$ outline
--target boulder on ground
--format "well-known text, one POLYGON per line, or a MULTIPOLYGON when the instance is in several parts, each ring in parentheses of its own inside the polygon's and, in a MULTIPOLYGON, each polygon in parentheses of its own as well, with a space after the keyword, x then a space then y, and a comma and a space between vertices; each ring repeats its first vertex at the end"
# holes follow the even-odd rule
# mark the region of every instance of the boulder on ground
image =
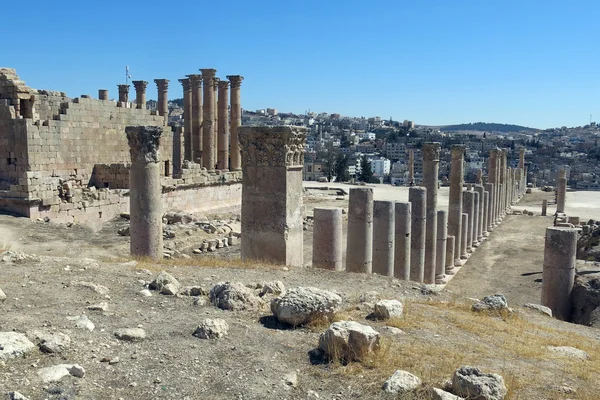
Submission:
POLYGON ((286 289, 285 290, 285 285, 280 281, 274 281, 270 282, 264 282, 260 283, 261 289, 259 296, 263 297, 264 296, 268 294, 274 295, 277 296, 284 294, 286 289))
POLYGON ((220 282, 211 289, 209 294, 210 300, 213 304, 219 308, 226 310, 238 311, 239 310, 252 310, 259 309, 264 303, 259 297, 255 295, 254 291, 246 287, 242 283, 226 282, 220 282))
POLYGON ((7 296, 6 295, 2 290, 1 288, 0 291, 0 303, 5 301, 7 296))
POLYGON ((553 316, 552 311, 550 308, 539 304, 531 303, 528 303, 524 304, 525 309, 526 308, 532 309, 537 311, 543 314, 545 314, 551 317, 553 316))
POLYGON ((60 353, 66 350, 70 347, 71 341, 70 337, 64 333, 58 332, 51 332, 34 330, 27 332, 27 336, 34 342, 38 344, 39 348, 44 352, 49 353, 60 353))
POLYGON ((20 393, 15 391, 12 391, 7 393, 7 400, 29 400, 29 399, 20 393))
POLYGON ((373 316, 378 319, 383 319, 398 318, 402 316, 403 312, 403 305, 400 301, 396 300, 380 300, 374 305, 374 309, 373 316))
POLYGON ((438 388, 432 388, 430 392, 431 398, 433 400, 464 400, 464 398, 454 395, 448 392, 438 388))
POLYGON ((75 323, 75 327, 79 329, 85 329, 91 331, 95 330, 95 326, 93 322, 85 315, 83 315, 79 316, 67 317, 68 320, 76 322, 75 323))
POLYGON ((319 348, 327 354, 329 358, 334 360, 355 361, 359 361, 369 354, 375 351, 379 346, 379 333, 369 326, 352 321, 342 321, 332 323, 328 329, 320 335, 319 344, 319 348))
POLYGON ((202 339, 216 339, 221 338, 227 335, 229 327, 226 321, 222 319, 205 319, 196 329, 192 335, 202 339))
POLYGON ((181 289, 181 284, 173 276, 163 270, 149 285, 149 289, 158 291, 162 294, 170 295, 174 295, 178 293, 181 289))
POLYGON ((499 374, 493 374, 483 373, 479 368, 467 366, 463 366, 455 371, 452 380, 452 385, 453 391, 456 395, 475 400, 503 400, 507 393, 507 389, 504 383, 504 379, 499 374))
POLYGON ((479 311, 502 310, 508 310, 508 306, 506 298, 503 294, 497 294, 485 297, 482 301, 473 304, 472 309, 474 311, 479 311))
POLYGON ((146 333, 144 329, 138 328, 123 328, 125 329, 120 329, 114 332, 115 337, 120 340, 134 342, 141 341, 146 338, 146 333))
POLYGON ((85 370, 80 366, 76 364, 60 364, 54 366, 42 368, 38 371, 38 375, 44 383, 48 383, 60 381, 63 378, 70 375, 79 378, 83 378, 85 375, 85 370))
POLYGON ((414 390, 421 385, 421 380, 416 376, 406 371, 401 370, 397 370, 392 376, 390 376, 383 386, 383 391, 391 393, 403 394, 414 390))
POLYGON ((548 346, 547 349, 559 356, 584 360, 590 359, 588 353, 582 350, 573 347, 567 346, 548 346))
POLYGON ((297 287, 288 290, 284 295, 274 298, 271 302, 271 309, 274 315, 282 322, 295 326, 306 324, 323 317, 331 319, 339 309, 342 299, 338 294, 312 287, 297 287))
POLYGON ((22 333, 12 332, 0 332, 0 361, 23 356, 27 353, 35 349, 35 345, 22 333))

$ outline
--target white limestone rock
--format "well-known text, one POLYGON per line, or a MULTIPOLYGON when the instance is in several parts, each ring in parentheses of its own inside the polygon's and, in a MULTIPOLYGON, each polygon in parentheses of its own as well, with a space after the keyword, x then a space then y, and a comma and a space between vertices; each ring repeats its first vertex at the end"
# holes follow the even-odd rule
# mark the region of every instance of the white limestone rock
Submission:
POLYGON ((146 333, 144 329, 138 328, 124 328, 118 330, 114 332, 114 336, 118 339, 123 341, 136 342, 144 340, 146 337, 146 333))
POLYGON ((89 318, 85 315, 80 315, 82 316, 67 317, 68 320, 75 322, 75 327, 79 329, 85 329, 91 332, 95 329, 95 326, 93 322, 89 320, 89 318))
POLYGON ((61 353, 69 348, 71 344, 71 340, 68 335, 60 332, 53 332, 33 330, 27 332, 27 336, 35 343, 37 343, 40 349, 41 350, 46 353, 61 353))
POLYGON ((108 310, 108 303, 106 302, 99 302, 101 303, 91 305, 86 307, 89 310, 96 311, 100 311, 104 312, 108 310))
POLYGON ((88 288, 99 294, 103 295, 107 295, 109 291, 110 290, 106 287, 102 285, 96 284, 92 282, 78 281, 75 281, 71 282, 72 287, 73 286, 79 286, 88 288))
POLYGON ((0 361, 23 356, 27 353, 35 349, 35 345, 23 333, 11 332, 0 332, 0 361))
POLYGON ((431 398, 433 400, 464 400, 464 398, 462 397, 457 396, 448 392, 438 388, 432 388, 430 392, 431 398))
POLYGON ((255 310, 261 308, 264 303, 253 291, 240 283, 230 282, 220 282, 211 289, 209 295, 211 303, 221 309, 234 311, 243 310, 255 310))
POLYGON ((545 314, 551 317, 553 316, 551 308, 538 304, 531 303, 527 303, 523 305, 525 306, 523 307, 531 309, 538 311, 543 314, 545 314))
POLYGON ((363 358, 377 349, 379 345, 380 338, 379 333, 369 326, 352 321, 342 321, 332 323, 328 329, 319 337, 319 348, 327 354, 332 359, 339 359, 349 361, 359 361, 363 358))
POLYGON ((403 305, 400 301, 396 300, 380 300, 375 304, 374 309, 373 316, 378 319, 383 319, 398 318, 402 316, 403 312, 403 305))
POLYGON ((297 287, 288 290, 284 295, 274 298, 271 302, 271 309, 274 315, 282 322, 295 326, 306 324, 323 317, 332 318, 339 309, 343 299, 335 293, 312 287, 297 287))
POLYGON ((508 310, 508 304, 506 299, 503 294, 497 294, 488 296, 483 299, 483 301, 473 304, 472 309, 474 311, 504 310, 508 310))
POLYGON ((229 327, 226 321, 222 319, 204 319, 201 323, 196 329, 192 335, 201 339, 218 339, 223 337, 228 334, 229 327))
POLYGON ((588 353, 582 350, 573 347, 567 346, 548 346, 547 349, 559 356, 578 359, 585 360, 589 359, 588 353))
POLYGON ((83 378, 85 375, 85 371, 82 367, 77 364, 61 364, 53 366, 43 368, 38 371, 38 375, 44 383, 48 383, 60 381, 63 378, 70 375, 79 378, 83 378))
POLYGON ((0 291, 0 303, 4 302, 5 301, 7 297, 5 293, 4 293, 1 288, 0 291))
POLYGON ((265 282, 261 283, 261 290, 259 296, 262 297, 269 294, 272 295, 278 296, 284 294, 286 289, 285 290, 285 285, 280 281, 274 281, 270 282, 265 282))
POLYGON ((7 400, 29 400, 29 399, 20 393, 15 391, 12 391, 7 393, 7 400))
POLYGON ((149 285, 149 289, 158 291, 162 294, 169 295, 175 295, 181 291, 181 285, 176 278, 175 278, 170 274, 164 271, 162 271, 149 285))
POLYGON ((467 366, 463 366, 456 370, 452 379, 452 387, 455 394, 472 399, 483 400, 503 400, 507 393, 507 389, 504 383, 504 379, 499 374, 490 374, 484 373, 478 368, 467 366))
POLYGON ((401 370, 397 370, 392 376, 390 376, 383 386, 383 391, 390 393, 404 394, 408 392, 413 391, 421 385, 421 380, 416 376, 406 371, 401 370))

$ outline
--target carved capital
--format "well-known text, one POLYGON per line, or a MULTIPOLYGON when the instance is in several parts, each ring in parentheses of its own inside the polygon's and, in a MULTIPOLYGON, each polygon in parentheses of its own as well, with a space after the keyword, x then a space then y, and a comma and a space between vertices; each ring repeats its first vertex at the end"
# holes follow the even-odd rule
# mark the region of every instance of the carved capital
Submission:
POLYGON ((165 91, 169 90, 168 89, 169 80, 167 79, 155 79, 154 82, 156 83, 158 90, 165 91))
POLYGON ((225 80, 220 80, 219 79, 218 84, 219 89, 228 89, 229 87, 229 81, 225 80))
POLYGON ((441 144, 437 142, 427 142, 429 143, 424 143, 422 147, 422 153, 423 161, 439 161, 440 152, 441 146, 441 144))
POLYGON ((116 86, 118 86, 118 89, 119 93, 128 93, 129 91, 130 85, 124 84, 120 84, 116 86))
POLYGON ((218 88, 220 80, 219 78, 214 78, 212 81, 213 89, 216 91, 218 88))
POLYGON ((137 92, 145 92, 148 82, 146 81, 136 80, 138 81, 132 81, 133 84, 136 91, 137 92))
POLYGON ((158 126, 127 126, 125 130, 130 149, 130 153, 132 162, 149 163, 156 163, 160 161, 160 155, 159 151, 160 139, 163 132, 163 128, 158 126))
POLYGON ((242 167, 292 167, 303 166, 307 128, 294 126, 286 126, 266 127, 264 126, 256 127, 243 126, 237 129, 242 156, 242 167))
POLYGON ((243 76, 239 75, 230 75, 225 77, 231 82, 231 87, 233 88, 237 88, 241 87, 241 84, 244 78, 243 76))
POLYGON ((183 88, 184 91, 188 91, 191 90, 192 86, 189 78, 185 78, 177 80, 182 84, 183 88))
POLYGON ((211 84, 213 79, 215 78, 216 73, 216 69, 200 69, 200 70, 202 74, 202 78, 205 84, 211 84))
POLYGON ((451 152, 451 156, 453 160, 462 160, 464 157, 465 151, 465 147, 464 145, 454 144, 456 145, 452 145, 451 152))
POLYGON ((192 74, 188 75, 185 75, 189 78, 192 88, 195 89, 200 88, 202 85, 203 80, 202 75, 198 74, 192 74))

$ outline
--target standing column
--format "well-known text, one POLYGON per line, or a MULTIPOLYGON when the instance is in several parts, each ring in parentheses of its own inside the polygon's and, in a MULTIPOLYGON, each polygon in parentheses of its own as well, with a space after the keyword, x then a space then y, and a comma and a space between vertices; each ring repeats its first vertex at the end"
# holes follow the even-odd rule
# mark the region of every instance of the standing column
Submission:
POLYGON ((218 147, 219 151, 218 156, 218 170, 229 170, 229 123, 228 119, 229 101, 229 81, 225 80, 221 80, 218 84, 218 105, 219 109, 218 116, 218 147))
POLYGON ((437 222, 437 204, 438 182, 440 143, 424 143, 422 148, 423 164, 423 185, 426 189, 427 200, 426 211, 426 234, 424 283, 431 284, 435 283, 436 269, 437 222))
POLYGON ((276 127, 247 127, 239 132, 243 155, 243 168, 241 217, 241 260, 264 260, 290 266, 303 266, 303 259, 302 176, 307 128, 292 126, 278 126, 276 127))
POLYGON ((408 182, 410 186, 414 185, 414 151, 413 149, 409 149, 409 163, 408 167, 409 177, 408 182))
POLYGON ((468 224, 466 228, 467 232, 467 252, 471 253, 473 250, 473 231, 474 223, 473 225, 474 213, 474 205, 475 197, 474 192, 470 191, 464 191, 463 194, 463 212, 468 215, 468 224))
POLYGON ((395 222, 395 206, 393 201, 374 201, 373 220, 373 257, 372 272, 383 276, 394 277, 394 252, 395 248, 394 244, 395 222))
POLYGON ((188 161, 193 161, 193 148, 192 121, 193 110, 192 101, 192 86, 189 78, 179 79, 179 81, 183 87, 184 111, 184 159, 188 161))
POLYGON ((478 234, 479 218, 480 200, 479 193, 473 190, 473 209, 472 222, 473 226, 472 231, 472 247, 478 247, 479 245, 478 234))
POLYGON ((158 98, 157 102, 158 110, 159 115, 164 117, 165 121, 165 124, 168 124, 168 86, 169 80, 165 79, 154 79, 157 86, 158 92, 158 98))
POLYGON ((501 178, 500 182, 505 186, 503 186, 502 205, 502 217, 506 216, 507 202, 507 198, 509 190, 508 178, 507 161, 507 152, 503 148, 501 155, 501 178))
POLYGON ((488 191, 484 191, 483 214, 483 224, 482 229, 483 229, 482 233, 484 238, 488 237, 489 236, 488 229, 487 229, 489 225, 488 226, 489 206, 489 193, 488 191))
POLYGON ((548 202, 545 198, 542 202, 542 207, 541 216, 547 216, 547 206, 548 202))
POLYGON ((425 250, 426 224, 426 188, 422 187, 411 187, 409 190, 409 202, 411 203, 412 217, 411 230, 410 281, 423 282, 424 278, 425 250))
POLYGON ((477 172, 476 180, 476 184, 481 185, 483 182, 483 173, 482 169, 478 169, 477 172))
POLYGON ((461 242, 461 248, 460 257, 463 261, 464 260, 468 259, 469 255, 468 250, 468 227, 469 221, 468 214, 466 213, 462 213, 462 226, 460 242, 461 242))
POLYGON ((202 76, 198 74, 188 75, 191 87, 191 116, 192 156, 191 160, 204 166, 202 162, 204 156, 203 152, 202 121, 203 123, 202 90, 202 76))
POLYGON ((99 100, 109 100, 108 90, 102 89, 99 90, 99 96, 98 94, 99 100))
POLYGON ((494 196, 493 196, 495 189, 494 187, 495 185, 491 183, 486 183, 485 187, 488 194, 487 219, 486 217, 487 229, 488 233, 492 232, 494 228, 494 216, 493 212, 494 208, 494 196))
POLYGON ((488 167, 488 183, 493 185, 491 195, 491 205, 492 215, 490 221, 493 226, 495 226, 497 222, 497 213, 498 187, 497 160, 497 149, 492 149, 489 154, 488 167))
POLYGON ((566 195, 566 185, 567 187, 566 170, 560 170, 559 173, 557 189, 557 195, 556 212, 565 213, 566 195))
POLYGON ((517 168, 515 172, 515 183, 517 188, 515 197, 512 201, 516 203, 519 199, 521 195, 522 187, 522 170, 521 168, 517 168))
POLYGON ((128 101, 128 97, 130 85, 122 84, 120 84, 119 86, 118 84, 119 102, 122 102, 127 103, 128 101))
POLYGON ((241 107, 240 92, 241 84, 244 78, 239 75, 231 75, 226 77, 231 82, 230 101, 230 158, 231 156, 230 167, 231 170, 241 170, 241 158, 239 150, 238 133, 238 129, 241 125, 241 107))
POLYGON ((312 264, 314 268, 320 268, 338 271, 343 271, 342 254, 343 250, 342 229, 342 208, 314 208, 314 215, 313 238, 313 257, 312 264))
POLYGON ((478 195, 477 221, 477 227, 476 231, 477 235, 477 241, 481 243, 484 239, 484 209, 484 187, 481 185, 477 185, 473 188, 478 195))
POLYGON ((550 308, 553 312, 553 316, 559 319, 568 321, 571 313, 571 293, 574 285, 578 231, 573 228, 547 227, 546 231, 544 259, 543 267, 542 284, 541 304, 550 308))
POLYGON ((453 145, 451 152, 450 187, 449 197, 448 228, 448 234, 455 237, 455 249, 454 247, 455 263, 457 266, 461 265, 460 254, 461 244, 462 214, 462 194, 464 181, 463 164, 465 146, 461 145, 453 145))
POLYGON ((410 281, 411 225, 411 202, 406 203, 395 203, 395 238, 394 242, 395 246, 394 253, 394 276, 399 279, 410 281))
POLYGON ((373 215, 374 211, 373 196, 373 191, 369 188, 351 188, 349 194, 348 223, 346 259, 346 272, 372 273, 373 241, 373 215))
POLYGON ((213 82, 214 98, 214 125, 213 136, 214 168, 218 169, 217 165, 218 161, 218 155, 219 151, 218 146, 218 124, 219 116, 218 93, 218 87, 220 80, 219 78, 214 78, 213 82))
POLYGON ((129 177, 130 193, 130 254, 135 257, 148 257, 155 260, 163 258, 162 203, 161 195, 162 189, 160 178, 160 155, 159 151, 160 139, 163 131, 161 127, 155 126, 127 126, 125 130, 130 150, 131 162, 129 177))
POLYGON ((214 153, 215 111, 214 84, 216 69, 201 69, 202 74, 204 102, 203 105, 203 119, 202 126, 203 146, 202 161, 203 167, 212 172, 214 171, 215 164, 214 153))
POLYGON ((437 210, 437 232, 436 239, 437 237, 436 252, 436 259, 435 284, 441 284, 445 283, 446 254, 447 238, 447 210, 437 210))
POLYGON ((525 166, 525 148, 521 147, 519 150, 519 163, 518 167, 522 170, 524 170, 525 166))
POLYGON ((454 254, 455 242, 455 236, 447 236, 446 251, 446 260, 445 275, 453 275, 456 273, 455 268, 455 258, 454 254))
POLYGON ((136 92, 136 101, 137 109, 146 109, 146 90, 148 82, 139 80, 137 81, 132 81, 133 84, 136 92))

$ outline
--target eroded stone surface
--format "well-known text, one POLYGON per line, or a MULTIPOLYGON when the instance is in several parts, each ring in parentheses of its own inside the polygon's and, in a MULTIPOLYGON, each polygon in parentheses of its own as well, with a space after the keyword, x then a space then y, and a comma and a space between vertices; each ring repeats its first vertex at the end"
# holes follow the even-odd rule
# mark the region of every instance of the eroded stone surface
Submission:
POLYGON ((241 310, 252 310, 259 309, 265 303, 251 290, 240 283, 230 282, 220 282, 211 289, 209 294, 210 300, 214 305, 221 309, 234 311, 241 310))
POLYGON ((406 371, 401 370, 397 370, 392 376, 390 376, 383 386, 383 391, 391 393, 403 394, 414 390, 421 385, 421 379, 414 375, 406 371))
POLYGON ((319 343, 319 348, 327 354, 332 359, 351 361, 359 361, 363 358, 377 349, 379 345, 380 334, 371 327, 352 321, 340 321, 332 323, 328 329, 320 336, 319 343))
POLYGON ((22 333, 12 332, 0 332, 0 361, 23 356, 27 353, 35 349, 35 345, 22 333))
POLYGON ((463 366, 455 371, 452 381, 453 390, 455 394, 471 399, 478 400, 503 400, 507 393, 507 389, 504 383, 504 379, 500 375, 491 373, 484 373, 478 368, 467 366, 463 366))
POLYGON ((342 300, 340 296, 334 293, 313 287, 299 287, 290 289, 283 295, 272 300, 271 305, 271 309, 274 315, 281 321, 294 326, 306 324, 320 318, 331 318, 339 309, 342 300))

